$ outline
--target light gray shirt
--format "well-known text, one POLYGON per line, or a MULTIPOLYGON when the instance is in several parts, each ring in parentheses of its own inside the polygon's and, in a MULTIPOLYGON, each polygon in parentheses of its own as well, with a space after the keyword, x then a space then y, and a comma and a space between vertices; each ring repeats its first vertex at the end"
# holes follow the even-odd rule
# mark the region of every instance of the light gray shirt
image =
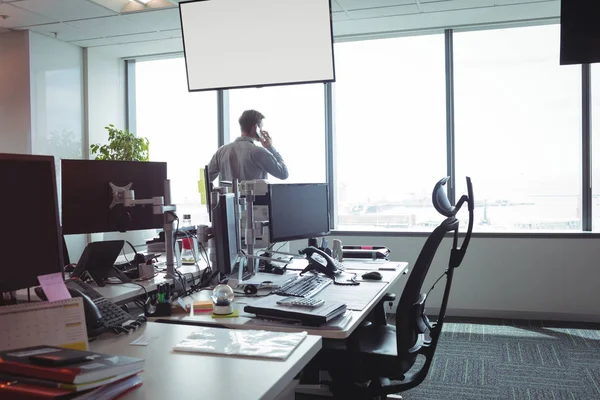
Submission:
POLYGON ((237 138, 234 142, 221 146, 213 156, 208 166, 209 179, 212 183, 219 176, 221 181, 231 181, 234 179, 241 181, 245 180, 266 179, 268 174, 276 178, 284 180, 288 178, 288 171, 283 159, 273 146, 266 149, 264 147, 255 145, 253 139, 242 136, 237 138))

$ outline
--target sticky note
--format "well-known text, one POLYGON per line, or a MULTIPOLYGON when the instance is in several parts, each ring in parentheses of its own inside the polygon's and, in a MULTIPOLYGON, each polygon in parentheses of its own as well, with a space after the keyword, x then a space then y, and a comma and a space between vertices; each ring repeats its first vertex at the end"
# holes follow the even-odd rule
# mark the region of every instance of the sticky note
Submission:
POLYGON ((62 273, 58 271, 58 273, 47 274, 37 276, 38 280, 42 288, 44 293, 49 301, 57 301, 72 298, 65 284, 62 273))

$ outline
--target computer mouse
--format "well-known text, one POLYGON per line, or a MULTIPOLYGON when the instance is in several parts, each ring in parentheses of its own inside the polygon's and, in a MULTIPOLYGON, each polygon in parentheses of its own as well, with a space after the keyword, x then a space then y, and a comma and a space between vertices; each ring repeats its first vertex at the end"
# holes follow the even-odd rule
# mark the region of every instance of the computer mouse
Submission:
POLYGON ((362 275, 362 278, 366 280, 381 280, 383 276, 382 275, 380 272, 376 271, 370 271, 372 272, 368 272, 362 275))

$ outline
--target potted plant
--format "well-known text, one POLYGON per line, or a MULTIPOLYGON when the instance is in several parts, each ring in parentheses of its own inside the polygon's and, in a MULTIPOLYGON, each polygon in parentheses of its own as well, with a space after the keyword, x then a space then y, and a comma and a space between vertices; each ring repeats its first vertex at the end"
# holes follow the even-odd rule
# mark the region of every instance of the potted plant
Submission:
POLYGON ((149 161, 149 140, 144 137, 137 137, 132 133, 127 130, 123 130, 117 129, 112 123, 104 128, 108 131, 108 144, 101 145, 95 144, 90 145, 91 154, 95 156, 95 160, 109 160, 132 161, 149 161))

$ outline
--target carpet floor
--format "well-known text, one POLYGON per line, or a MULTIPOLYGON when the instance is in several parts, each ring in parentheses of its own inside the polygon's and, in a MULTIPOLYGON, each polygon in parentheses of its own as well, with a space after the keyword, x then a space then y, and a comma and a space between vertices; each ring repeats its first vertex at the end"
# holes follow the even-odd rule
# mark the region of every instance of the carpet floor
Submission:
POLYGON ((600 324, 590 324, 519 320, 449 319, 445 324, 435 357, 427 378, 420 386, 401 394, 405 400, 475 399, 480 400, 494 399, 557 400, 583 400, 600 399, 600 324))

